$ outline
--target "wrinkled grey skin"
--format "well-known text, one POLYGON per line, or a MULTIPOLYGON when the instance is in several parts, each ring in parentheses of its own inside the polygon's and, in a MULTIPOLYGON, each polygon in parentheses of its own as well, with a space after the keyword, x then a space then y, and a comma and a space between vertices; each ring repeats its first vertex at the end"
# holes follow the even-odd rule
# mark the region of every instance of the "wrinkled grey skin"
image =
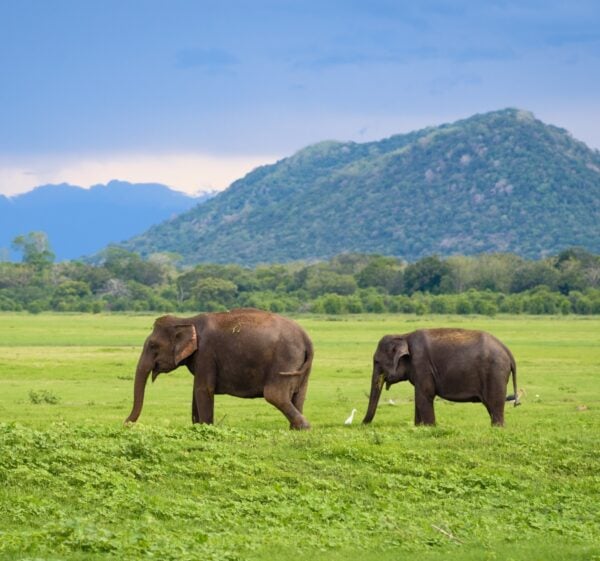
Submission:
POLYGON ((369 405, 363 423, 370 423, 374 417, 383 386, 389 387, 398 382, 407 380, 415 387, 415 412, 414 421, 416 425, 435 425, 435 418, 433 403, 435 396, 457 402, 480 402, 484 404, 491 418, 492 425, 504 426, 504 401, 515 398, 515 406, 519 405, 516 384, 516 364, 513 356, 507 347, 491 334, 485 332, 457 329, 424 329, 401 335, 386 335, 380 341, 373 358, 373 367, 369 405), (506 389, 512 371, 514 396, 506 397, 506 389))
POLYGON ((136 370, 133 408, 125 422, 136 422, 141 412, 147 379, 151 371, 153 382, 160 373, 168 372, 185 365, 194 377, 192 404, 192 423, 214 423, 214 394, 226 394, 246 398, 263 397, 281 411, 294 429, 307 429, 311 426, 302 413, 313 356, 312 343, 305 331, 295 322, 275 314, 253 309, 236 309, 229 312, 201 314, 190 318, 167 316, 156 319, 153 331, 145 342, 136 370))

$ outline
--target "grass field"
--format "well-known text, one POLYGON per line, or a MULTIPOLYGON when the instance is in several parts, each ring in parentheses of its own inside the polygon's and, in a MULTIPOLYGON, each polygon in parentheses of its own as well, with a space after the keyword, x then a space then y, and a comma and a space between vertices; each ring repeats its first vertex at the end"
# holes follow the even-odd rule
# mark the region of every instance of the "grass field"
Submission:
POLYGON ((147 389, 144 411, 136 426, 122 426, 131 406, 133 373, 141 346, 155 318, 138 315, 40 315, 0 314, 0 559, 88 560, 92 559, 229 560, 291 559, 432 560, 600 560, 600 317, 541 317, 369 316, 329 318, 302 317, 298 320, 314 338, 315 359, 304 413, 314 429, 300 433, 289 431, 284 417, 262 399, 246 400, 217 395, 214 426, 190 425, 191 377, 184 369, 162 376, 147 389), (413 427, 412 387, 407 383, 395 385, 384 396, 371 426, 359 424, 367 405, 372 353, 380 335, 442 325, 486 329, 509 345, 518 363, 518 386, 525 390, 522 408, 507 407, 505 429, 493 429, 483 405, 436 402, 437 428, 413 427), (342 424, 354 406, 359 410, 354 425, 342 424))

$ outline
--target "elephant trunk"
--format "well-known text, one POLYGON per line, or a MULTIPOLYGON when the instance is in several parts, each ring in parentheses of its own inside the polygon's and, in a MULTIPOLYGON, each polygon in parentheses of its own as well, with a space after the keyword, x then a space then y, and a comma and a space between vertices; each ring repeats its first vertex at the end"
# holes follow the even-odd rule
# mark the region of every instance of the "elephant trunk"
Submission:
POLYGON ((154 366, 152 358, 144 345, 144 348, 137 365, 134 386, 134 400, 132 410, 125 422, 136 422, 140 415, 142 410, 146 382, 154 366))
POLYGON ((376 368, 374 367, 373 371, 371 389, 368 408, 367 412, 363 420, 364 425, 371 422, 375 415, 378 404, 381 394, 385 379, 385 375, 376 368))

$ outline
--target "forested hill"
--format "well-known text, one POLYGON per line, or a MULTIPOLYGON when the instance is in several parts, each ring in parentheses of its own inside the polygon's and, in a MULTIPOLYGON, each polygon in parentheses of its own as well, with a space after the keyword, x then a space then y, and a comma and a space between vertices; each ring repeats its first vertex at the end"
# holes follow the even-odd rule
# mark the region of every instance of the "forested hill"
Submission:
POLYGON ((244 264, 325 258, 344 252, 364 252, 398 256, 411 261, 427 255, 473 254, 483 252, 512 252, 531 259, 579 245, 597 253, 600 249, 600 153, 571 137, 567 131, 538 121, 530 112, 507 109, 370 143, 325 142, 310 146, 273 165, 258 168, 207 202, 130 240, 125 247, 146 254, 162 251, 180 252, 186 262, 234 262, 244 264))

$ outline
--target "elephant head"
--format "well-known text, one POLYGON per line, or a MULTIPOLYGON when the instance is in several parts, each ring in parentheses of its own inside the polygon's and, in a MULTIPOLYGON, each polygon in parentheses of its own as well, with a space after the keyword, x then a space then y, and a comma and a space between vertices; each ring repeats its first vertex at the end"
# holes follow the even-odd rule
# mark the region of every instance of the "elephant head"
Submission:
POLYGON ((384 384, 387 390, 393 384, 408 379, 410 363, 410 353, 407 340, 401 336, 389 335, 382 338, 379 343, 373 358, 373 368, 371 384, 371 388, 368 409, 362 423, 370 423, 375 415, 377 407, 384 384))
POLYGON ((145 387, 148 377, 152 371, 152 382, 161 373, 170 372, 176 368, 198 348, 198 339, 195 326, 191 322, 172 316, 165 316, 157 319, 152 332, 145 342, 137 365, 134 386, 134 401, 132 410, 125 422, 136 422, 142 410, 145 387))

